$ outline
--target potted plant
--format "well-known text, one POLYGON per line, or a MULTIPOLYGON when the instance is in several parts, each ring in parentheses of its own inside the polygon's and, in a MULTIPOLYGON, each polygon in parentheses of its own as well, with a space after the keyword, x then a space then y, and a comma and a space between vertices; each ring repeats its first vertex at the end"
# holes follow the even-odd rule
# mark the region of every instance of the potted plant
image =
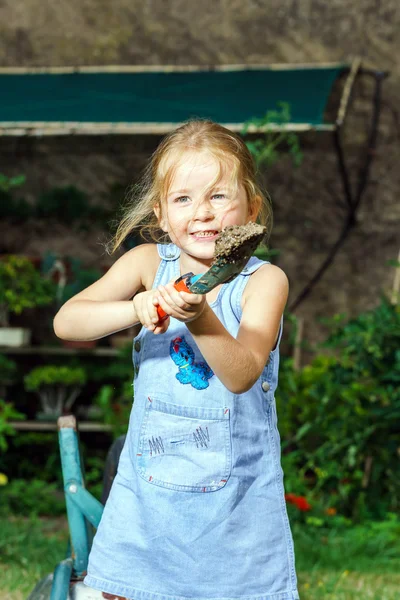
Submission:
POLYGON ((69 412, 74 402, 81 392, 83 386, 86 382, 86 374, 84 369, 80 367, 73 367, 53 365, 46 365, 41 367, 37 367, 32 370, 24 377, 25 389, 36 392, 40 398, 42 411, 36 415, 37 419, 44 420, 55 420, 60 416, 69 412))
POLYGON ((0 346, 20 346, 27 345, 30 340, 30 329, 18 327, 10 327, 9 321, 10 313, 20 314, 27 309, 47 305, 54 301, 55 295, 55 284, 46 278, 37 270, 29 259, 23 256, 13 255, 8 255, 0 258, 0 346))

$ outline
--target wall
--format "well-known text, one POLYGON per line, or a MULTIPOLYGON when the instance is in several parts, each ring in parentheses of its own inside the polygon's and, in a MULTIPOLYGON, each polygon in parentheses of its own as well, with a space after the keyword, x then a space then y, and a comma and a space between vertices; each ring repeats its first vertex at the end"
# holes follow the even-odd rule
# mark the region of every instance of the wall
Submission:
MULTIPOLYGON (((357 224, 327 273, 295 314, 305 317, 306 335, 313 342, 323 339, 326 331, 317 319, 342 311, 352 315, 378 304, 380 290, 390 291, 395 271, 385 263, 397 257, 400 243, 399 162, 400 38, 400 5, 396 0, 380 1, 368 0, 351 3, 335 0, 328 3, 321 0, 228 1, 212 2, 114 0, 71 0, 63 5, 37 0, 25 0, 22 4, 4 0, 0 4, 0 65, 5 66, 136 64, 207 64, 341 61, 358 54, 367 65, 392 72, 384 84, 383 103, 377 150, 357 224)), ((305 157, 301 168, 296 170, 285 159, 268 174, 268 186, 274 202, 275 225, 270 244, 282 251, 277 261, 291 279, 289 305, 318 268, 337 237, 343 222, 343 196, 332 146, 327 136, 308 135, 303 141, 305 157)), ((38 140, 0 139, 0 170, 8 175, 24 172, 29 180, 23 193, 31 199, 39 191, 53 186, 72 183, 90 192, 94 202, 106 203, 110 186, 117 181, 128 182, 135 179, 157 140, 137 137, 125 138, 38 140)), ((46 247, 66 252, 72 247, 77 248, 87 263, 110 262, 100 243, 100 231, 89 236, 41 223, 0 232, 11 251, 40 252, 46 247)), ((371 85, 366 80, 358 85, 346 128, 346 150, 354 184, 357 179, 361 153, 365 151, 366 129, 371 109, 371 85)))

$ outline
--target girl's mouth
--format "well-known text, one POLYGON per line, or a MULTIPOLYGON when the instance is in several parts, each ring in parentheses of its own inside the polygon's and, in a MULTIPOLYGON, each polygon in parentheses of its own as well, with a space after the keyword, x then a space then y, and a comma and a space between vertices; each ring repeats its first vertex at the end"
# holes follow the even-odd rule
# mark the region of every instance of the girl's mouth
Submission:
POLYGON ((199 241, 215 241, 215 240, 218 236, 220 232, 215 230, 209 230, 211 231, 197 232, 190 235, 199 241))

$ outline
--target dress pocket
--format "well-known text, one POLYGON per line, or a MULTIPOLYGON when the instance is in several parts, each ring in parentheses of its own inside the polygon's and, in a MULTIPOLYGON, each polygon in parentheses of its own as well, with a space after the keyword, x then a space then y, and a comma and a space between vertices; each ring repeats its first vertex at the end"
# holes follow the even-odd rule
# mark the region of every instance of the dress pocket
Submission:
POLYGON ((137 455, 137 470, 141 477, 150 483, 167 488, 190 492, 206 492, 215 491, 224 487, 231 473, 231 449, 230 410, 226 408, 208 408, 177 405, 159 400, 153 396, 149 396, 146 401, 145 414, 141 425, 137 455))

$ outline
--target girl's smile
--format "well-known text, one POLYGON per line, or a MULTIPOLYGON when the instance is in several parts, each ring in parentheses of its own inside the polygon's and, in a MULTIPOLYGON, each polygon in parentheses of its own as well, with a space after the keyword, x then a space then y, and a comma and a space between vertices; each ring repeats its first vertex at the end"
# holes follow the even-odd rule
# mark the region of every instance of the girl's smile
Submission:
POLYGON ((215 241, 215 240, 218 236, 220 232, 218 231, 199 231, 191 234, 196 241, 201 242, 208 242, 215 241))

